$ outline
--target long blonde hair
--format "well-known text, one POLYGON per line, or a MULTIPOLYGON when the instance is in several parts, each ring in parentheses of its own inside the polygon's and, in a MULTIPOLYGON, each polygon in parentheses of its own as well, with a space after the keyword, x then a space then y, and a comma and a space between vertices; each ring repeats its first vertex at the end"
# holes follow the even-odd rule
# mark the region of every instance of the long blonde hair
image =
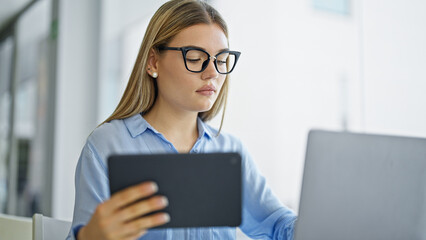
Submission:
MULTIPOLYGON (((118 105, 112 115, 101 124, 116 119, 121 119, 129 117, 139 113, 147 113, 154 105, 157 95, 157 88, 155 80, 146 71, 147 63, 150 49, 154 49, 157 53, 160 46, 165 46, 181 31, 186 28, 200 23, 209 24, 217 24, 223 31, 228 39, 228 31, 226 23, 217 11, 207 3, 197 0, 171 0, 160 7, 151 19, 142 42, 138 55, 125 91, 118 105)), ((226 105, 228 90, 228 80, 229 76, 227 75, 221 90, 215 103, 209 111, 198 113, 199 117, 204 121, 210 120, 216 116, 223 107, 222 117, 219 132, 222 127, 226 105)))

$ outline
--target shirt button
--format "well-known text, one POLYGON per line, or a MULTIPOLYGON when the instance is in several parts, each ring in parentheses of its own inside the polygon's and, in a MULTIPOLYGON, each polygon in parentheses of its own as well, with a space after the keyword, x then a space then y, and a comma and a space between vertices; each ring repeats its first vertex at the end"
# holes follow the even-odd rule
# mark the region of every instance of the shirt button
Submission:
POLYGON ((172 148, 172 144, 168 144, 170 148, 172 148))
POLYGON ((194 153, 197 153, 199 151, 196 149, 194 149, 194 153))

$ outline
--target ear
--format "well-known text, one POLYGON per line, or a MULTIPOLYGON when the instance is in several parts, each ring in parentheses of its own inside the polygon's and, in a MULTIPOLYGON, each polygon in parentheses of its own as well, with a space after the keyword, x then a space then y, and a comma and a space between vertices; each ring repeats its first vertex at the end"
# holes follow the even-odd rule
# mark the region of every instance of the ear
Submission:
POLYGON ((150 49, 150 50, 147 63, 147 68, 146 70, 149 75, 155 78, 157 77, 153 75, 156 73, 158 77, 158 68, 159 56, 157 52, 153 49, 150 49))

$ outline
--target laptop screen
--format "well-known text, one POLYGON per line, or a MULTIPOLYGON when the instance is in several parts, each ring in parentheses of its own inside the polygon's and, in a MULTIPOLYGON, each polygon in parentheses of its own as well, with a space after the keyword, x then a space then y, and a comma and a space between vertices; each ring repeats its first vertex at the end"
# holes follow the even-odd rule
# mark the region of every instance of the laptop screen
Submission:
POLYGON ((314 130, 309 133, 298 221, 296 225, 295 240, 324 239, 330 240, 373 239, 399 240, 404 239, 426 239, 426 139, 389 136, 331 132, 314 130))

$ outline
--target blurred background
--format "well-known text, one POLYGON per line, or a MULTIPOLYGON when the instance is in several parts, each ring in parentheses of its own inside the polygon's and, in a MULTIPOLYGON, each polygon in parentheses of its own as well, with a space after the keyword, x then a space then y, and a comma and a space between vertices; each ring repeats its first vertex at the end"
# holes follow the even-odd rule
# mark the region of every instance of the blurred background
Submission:
MULTIPOLYGON (((231 77, 230 93, 223 130, 239 137, 249 149, 261 171, 281 201, 297 212, 300 193, 307 134, 311 128, 426 137, 426 1, 418 0, 266 0, 260 1, 228 0, 209 0, 208 2, 219 10, 229 25, 231 49, 243 52, 238 65, 231 77)), ((123 92, 131 72, 148 21, 164 0, 73 0, 0 0, 0 213, 29 216, 36 212, 62 219, 71 220, 74 202, 74 174, 77 161, 86 139, 93 129, 113 112, 123 92)), ((220 119, 211 120, 211 125, 218 127, 220 119)))

